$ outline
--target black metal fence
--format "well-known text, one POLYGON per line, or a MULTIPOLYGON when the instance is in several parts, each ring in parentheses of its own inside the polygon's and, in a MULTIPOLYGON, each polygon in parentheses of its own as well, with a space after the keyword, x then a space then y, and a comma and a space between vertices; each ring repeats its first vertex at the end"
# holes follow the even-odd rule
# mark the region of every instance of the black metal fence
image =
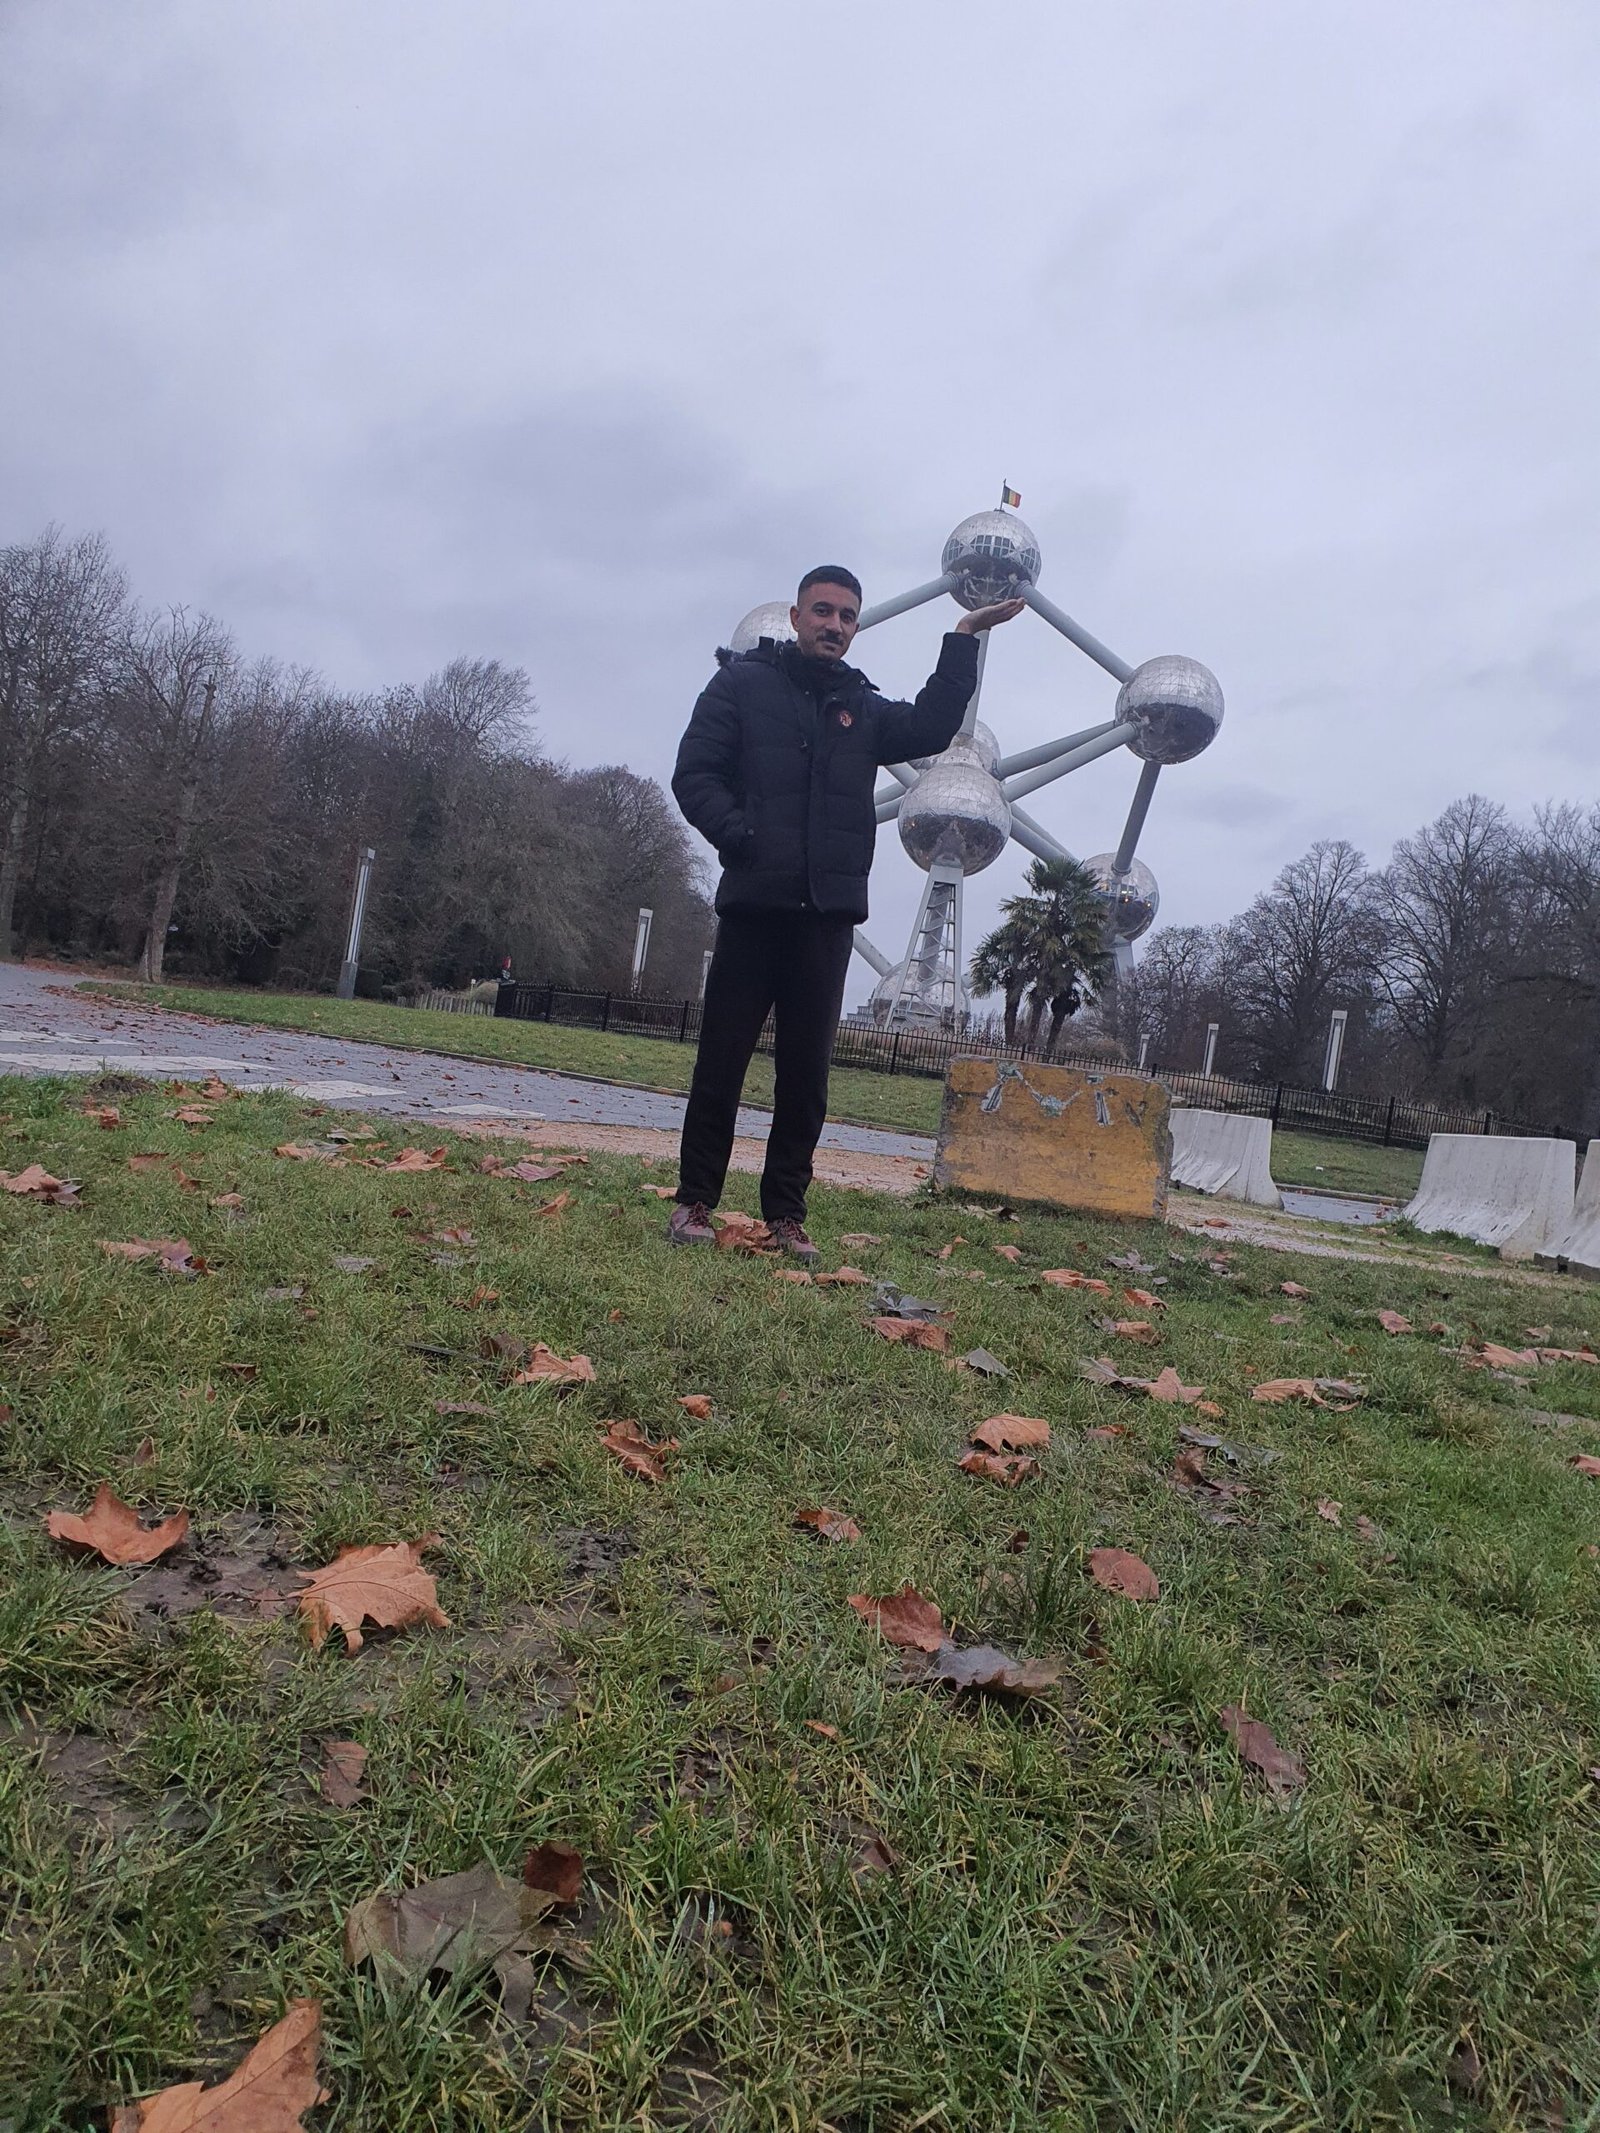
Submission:
MULTIPOLYGON (((1424 1148, 1433 1132, 1527 1135, 1561 1134, 1560 1126, 1530 1124, 1489 1111, 1429 1103, 1398 1095, 1373 1097, 1193 1072, 1150 1061, 1143 1070, 1164 1082, 1178 1100, 1196 1107, 1265 1116, 1284 1129, 1403 1147, 1424 1148)), ((494 1015, 687 1042, 698 1040, 702 1011, 699 1003, 520 983, 499 988, 494 1015)), ((979 1032, 964 1036, 932 1031, 891 1031, 847 1020, 839 1025, 832 1057, 836 1066, 942 1080, 950 1061, 957 1056, 1005 1057, 1021 1063, 1041 1056, 1036 1048, 1007 1045, 979 1032)), ((1100 1071, 1115 1070, 1121 1063, 1106 1056, 1057 1048, 1055 1063, 1100 1071)), ((773 1031, 769 1019, 757 1049, 770 1051, 773 1031)))

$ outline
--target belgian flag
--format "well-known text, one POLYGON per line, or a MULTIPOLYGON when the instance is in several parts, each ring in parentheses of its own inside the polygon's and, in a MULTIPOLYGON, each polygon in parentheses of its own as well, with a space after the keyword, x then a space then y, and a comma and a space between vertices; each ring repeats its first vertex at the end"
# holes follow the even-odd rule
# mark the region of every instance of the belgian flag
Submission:
POLYGON ((1020 508, 1021 500, 1020 493, 1015 491, 1008 486, 1002 485, 1001 508, 1008 508, 1016 509, 1020 508))

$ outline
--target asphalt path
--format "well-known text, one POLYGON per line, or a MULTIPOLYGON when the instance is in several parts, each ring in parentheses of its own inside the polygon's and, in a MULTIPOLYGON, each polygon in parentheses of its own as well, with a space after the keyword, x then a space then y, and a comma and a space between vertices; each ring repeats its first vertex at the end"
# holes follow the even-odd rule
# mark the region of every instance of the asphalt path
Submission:
MULTIPOLYGON (((117 1072, 160 1079, 214 1075, 245 1090, 286 1089, 332 1107, 449 1123, 502 1122, 527 1127, 589 1124, 677 1132, 685 1109, 680 1096, 555 1074, 281 1030, 220 1023, 77 992, 70 972, 34 966, 0 963, 0 1071, 33 1076, 117 1072)), ((829 1123, 820 1146, 850 1153, 929 1159, 934 1148, 931 1138, 829 1123)), ((737 1129, 741 1138, 764 1143, 771 1113, 742 1107, 737 1129)))

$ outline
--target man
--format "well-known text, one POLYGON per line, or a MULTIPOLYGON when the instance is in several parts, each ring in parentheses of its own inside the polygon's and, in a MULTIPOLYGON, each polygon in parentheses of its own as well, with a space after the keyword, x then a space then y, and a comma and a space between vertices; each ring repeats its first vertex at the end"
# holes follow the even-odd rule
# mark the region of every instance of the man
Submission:
POLYGON ((867 917, 867 881, 876 833, 874 786, 879 766, 941 752, 956 735, 978 679, 978 633, 1021 612, 1019 599, 969 613, 943 641, 937 666, 913 704, 887 700, 844 659, 859 624, 862 588, 849 570, 831 564, 806 572, 789 615, 797 641, 727 656, 696 704, 678 754, 672 790, 686 818, 716 848, 723 870, 715 899, 720 926, 705 991, 701 1036, 682 1135, 679 1188, 667 1235, 676 1245, 714 1242, 710 1213, 723 1191, 744 1075, 769 1010, 774 1018, 775 1099, 761 1188, 762 1214, 781 1248, 806 1261, 819 1257, 803 1226, 813 1155, 826 1114, 828 1072, 855 926, 867 917))

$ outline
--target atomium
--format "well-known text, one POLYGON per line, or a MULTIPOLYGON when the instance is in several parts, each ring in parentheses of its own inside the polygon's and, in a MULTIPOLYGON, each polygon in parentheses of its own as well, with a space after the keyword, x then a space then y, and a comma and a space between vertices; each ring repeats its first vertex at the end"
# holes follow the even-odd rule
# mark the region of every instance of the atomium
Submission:
MULTIPOLYGON (((1224 717, 1223 695, 1214 675, 1195 659, 1166 654, 1133 666, 1112 652, 1036 590, 1042 559, 1032 530, 1009 509, 1010 490, 1000 508, 975 514, 958 524, 944 545, 938 579, 862 612, 862 631, 947 594, 969 612, 1019 596, 1049 625, 1114 678, 1120 687, 1112 715, 1085 729, 1004 757, 990 728, 976 721, 977 695, 969 706, 964 729, 941 755, 889 766, 890 779, 875 795, 878 822, 896 821, 902 847, 928 877, 905 955, 893 964, 857 929, 856 947, 879 975, 866 1015, 890 1026, 963 1028, 969 1011, 961 931, 964 879, 992 865, 1010 839, 1039 858, 1067 858, 1066 849, 1019 805, 1025 795, 1124 746, 1142 764, 1137 786, 1117 848, 1088 860, 1106 898, 1106 938, 1120 971, 1131 968, 1133 943, 1153 925, 1160 902, 1155 877, 1134 854, 1163 767, 1191 760, 1214 740, 1224 717)), ((751 649, 761 637, 792 639, 787 603, 771 602, 750 610, 729 639, 734 651, 751 649)))
POLYGON ((1159 891, 1155 876, 1144 862, 1134 857, 1119 874, 1114 853, 1100 853, 1082 862, 1094 877, 1107 900, 1107 936, 1114 944, 1131 943, 1150 929, 1159 909, 1159 891))
POLYGON ((751 609, 736 626, 729 640, 729 649, 736 653, 750 651, 764 638, 778 643, 795 641, 796 633, 790 619, 791 604, 781 600, 761 604, 751 609))
POLYGON ((1224 709, 1222 691, 1214 676, 1201 662, 1179 655, 1162 655, 1143 662, 1122 686, 1117 699, 1117 718, 1137 725, 1138 733, 1127 743, 1131 751, 1146 761, 1168 766, 1190 760, 1209 746, 1222 722, 1224 709))
POLYGON ((943 572, 954 581, 949 589, 959 604, 970 611, 1009 599, 1036 582, 1041 565, 1040 549, 1029 527, 1002 508, 978 513, 962 521, 947 538, 941 560, 943 572))

